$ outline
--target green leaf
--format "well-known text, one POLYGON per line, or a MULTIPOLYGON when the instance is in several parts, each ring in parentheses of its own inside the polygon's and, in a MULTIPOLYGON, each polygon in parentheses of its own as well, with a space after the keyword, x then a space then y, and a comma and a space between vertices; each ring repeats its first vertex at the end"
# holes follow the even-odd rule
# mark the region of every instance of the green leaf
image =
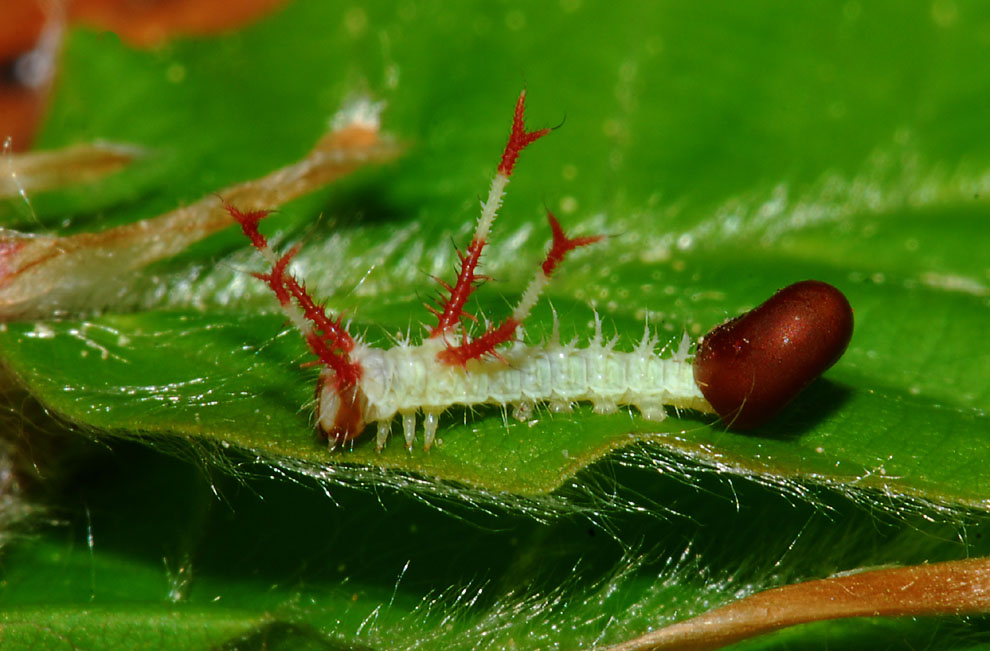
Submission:
POLYGON ((12 609, 0 614, 3 630, 2 640, 6 648, 19 649, 53 648, 67 643, 88 648, 105 648, 109 649, 139 646, 143 648, 176 645, 186 648, 207 648, 240 638, 248 638, 266 623, 253 614, 220 612, 216 609, 191 611, 172 607, 128 608, 115 607, 110 609, 76 606, 65 608, 44 607, 12 609))
MULTIPOLYGON (((536 424, 511 422, 498 409, 449 413, 442 425, 442 446, 430 453, 375 452, 369 436, 343 455, 319 449, 308 412, 314 374, 297 368, 305 347, 279 328, 263 286, 243 273, 260 265, 244 252, 203 268, 212 255, 247 245, 230 232, 207 242, 144 280, 148 311, 45 325, 54 338, 32 336, 34 325, 12 325, 3 342, 8 365, 37 398, 73 421, 106 430, 196 436, 316 464, 356 464, 407 471, 496 493, 545 494, 559 488, 582 468, 635 441, 656 440, 696 458, 740 472, 838 483, 970 505, 982 505, 988 485, 985 431, 987 345, 977 335, 986 317, 987 281, 981 250, 983 211, 970 194, 983 184, 975 146, 946 161, 937 151, 945 138, 921 130, 928 121, 904 113, 892 120, 880 98, 863 97, 870 78, 837 80, 829 62, 798 86, 793 62, 763 69, 759 81, 718 68, 712 60, 653 36, 634 47, 598 53, 601 79, 615 85, 611 92, 594 92, 529 76, 532 124, 549 123, 568 112, 567 126, 525 153, 484 265, 495 279, 478 299, 479 312, 497 320, 525 285, 545 239, 539 192, 576 231, 616 234, 596 250, 578 252, 550 291, 566 336, 589 339, 592 304, 628 349, 639 338, 645 316, 675 339, 684 327, 697 336, 722 319, 756 304, 781 285, 814 276, 846 290, 856 310, 857 331, 847 358, 818 387, 757 437, 734 435, 691 415, 659 425, 632 416, 538 415, 536 424), (832 103, 831 113, 761 111, 769 95, 800 105, 811 92, 832 103), (693 65, 709 65, 702 87, 686 86, 693 65), (930 455, 933 444, 967 452, 959 458, 930 455), (673 180, 686 165, 693 177, 673 180)), ((460 97, 448 98, 416 61, 428 54, 424 39, 450 38, 450 45, 536 61, 547 39, 515 22, 549 24, 541 10, 487 18, 478 43, 438 17, 417 16, 429 37, 395 17, 382 21, 355 9, 389 40, 388 61, 354 55, 352 64, 389 102, 385 125, 415 143, 401 165, 339 184, 317 202, 296 202, 276 229, 295 231, 305 247, 298 271, 336 309, 358 316, 357 327, 379 345, 389 346, 388 334, 410 330, 415 340, 428 315, 417 303, 437 291, 427 274, 451 275, 453 241, 465 241, 505 132, 517 83, 494 70, 454 70, 460 97), (396 88, 378 80, 400 74, 396 88)), ((317 9, 296 7, 268 24, 224 39, 176 44, 166 53, 138 53, 84 32, 74 36, 66 77, 46 139, 49 144, 95 136, 167 149, 153 184, 136 203, 107 202, 117 222, 148 214, 148 206, 172 205, 286 162, 284 154, 316 138, 320 120, 354 83, 342 79, 305 102, 283 76, 262 74, 287 55, 273 34, 288 33, 317 9), (122 98, 81 69, 108 68, 149 88, 122 98), (166 102, 169 122, 119 119, 161 113, 166 102)), ((312 69, 324 47, 309 46, 294 67, 298 81, 319 78, 312 69)), ((772 53, 735 34, 755 71, 772 53)), ((332 37, 343 52, 371 36, 347 33, 346 21, 332 37)), ((835 39, 869 19, 831 16, 835 39)), ((551 318, 546 308, 527 326, 532 340, 547 332, 551 318)), ((957 97, 951 89, 924 88, 934 106, 957 97)), ((558 20, 581 23, 586 12, 564 13, 558 20)), ((578 79, 577 60, 562 64, 578 79)), ((792 30, 811 18, 798 12, 792 30)))
MULTIPOLYGON (((387 347, 398 333, 419 337, 435 275, 451 278, 455 245, 466 243, 508 130, 513 101, 525 85, 531 125, 563 125, 523 154, 482 264, 493 280, 477 292, 476 311, 498 320, 521 293, 548 240, 544 202, 572 233, 609 233, 608 242, 568 259, 526 332, 531 341, 549 335, 555 308, 563 337, 590 338, 595 308, 626 350, 642 337, 644 319, 675 343, 683 330, 696 337, 797 279, 818 278, 842 288, 855 309, 856 332, 845 358, 769 426, 753 434, 735 434, 694 413, 651 424, 634 414, 595 415, 587 405, 568 415, 537 413, 536 424, 515 422, 496 409, 451 410, 441 421, 442 444, 428 453, 393 442, 379 455, 369 434, 348 451, 331 453, 318 441, 310 414, 315 377, 303 341, 284 324, 264 286, 247 275, 262 265, 234 228, 133 279, 130 294, 98 316, 5 325, 0 352, 15 381, 54 414, 98 438, 126 436, 244 474, 289 475, 307 487, 277 500, 269 483, 257 490, 286 510, 284 532, 325 517, 320 533, 333 549, 307 542, 299 564, 285 564, 233 599, 252 561, 242 545, 281 518, 276 507, 248 514, 250 498, 235 498, 242 537, 223 540, 230 565, 185 544, 208 585, 177 618, 195 627, 214 595, 225 599, 202 646, 267 627, 376 646, 524 641, 529 647, 615 641, 761 587, 869 564, 957 558, 963 549, 923 538, 959 535, 948 527, 908 519, 916 509, 974 508, 960 529, 978 530, 990 490, 988 426, 990 343, 985 333, 990 304, 988 207, 990 142, 981 108, 990 98, 986 8, 976 3, 833 5, 750 4, 619 6, 567 2, 476 7, 423 2, 340 7, 301 1, 247 29, 217 38, 180 40, 151 53, 131 50, 110 35, 74 30, 42 142, 47 148, 98 139, 137 144, 152 153, 134 168, 97 184, 31 198, 36 216, 17 203, 0 210, 4 225, 79 233, 146 218, 286 164, 306 152, 344 98, 362 90, 386 102, 382 125, 410 146, 397 164, 360 173, 284 208, 264 226, 283 244, 302 242, 296 272, 373 343, 387 347), (506 512, 494 527, 526 533, 478 536, 476 528, 409 503, 424 496, 474 522, 477 506, 506 512), (528 517, 579 510, 603 525, 592 545, 585 523, 544 526, 528 517), (886 533, 833 492, 885 509, 896 521, 886 533), (386 486, 396 522, 368 496, 340 485, 386 486), (693 518, 674 535, 638 510, 693 518), (822 505, 852 522, 846 539, 831 531, 822 505), (343 508, 315 503, 307 476, 313 477, 343 508), (529 591, 528 578, 543 561, 551 568, 529 591), (802 540, 804 535, 834 543, 828 553, 802 540), (399 575, 407 560, 419 575, 399 575), (794 495, 810 499, 788 512, 794 495)), ((74 552, 72 585, 24 587, 12 579, 60 563, 37 550, 78 546, 84 537, 79 529, 59 542, 52 532, 12 556, 4 603, 27 609, 55 601, 52 627, 73 627, 94 558, 107 559, 97 572, 128 581, 114 542, 74 552)), ((125 591, 107 595, 106 609, 121 609, 121 626, 171 610, 164 592, 148 591, 138 611, 125 591)), ((161 579, 160 549, 120 543, 141 556, 145 587, 161 579)), ((94 501, 111 512, 130 500, 105 495, 94 501)), ((265 560, 296 552, 277 539, 265 560)), ((168 464, 124 446, 138 463, 168 464)), ((200 545, 217 546, 213 530, 194 536, 200 545)), ((11 626, 36 611, 7 612, 11 626)), ((125 542, 133 532, 125 526, 108 538, 125 542)), ((155 491, 176 485, 169 470, 155 491)), ((202 485, 189 504, 210 498, 202 485)), ((975 540, 965 554, 987 553, 975 540)))

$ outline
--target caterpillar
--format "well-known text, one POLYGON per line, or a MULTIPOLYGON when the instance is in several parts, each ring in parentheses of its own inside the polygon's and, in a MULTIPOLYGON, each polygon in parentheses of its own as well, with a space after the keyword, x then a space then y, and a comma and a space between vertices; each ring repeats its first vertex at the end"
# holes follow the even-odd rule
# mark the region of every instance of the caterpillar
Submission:
MULTIPOLYGON (((538 402, 554 412, 568 411, 575 402, 591 402, 598 413, 610 413, 622 406, 634 406, 646 419, 663 420, 668 407, 718 414, 727 425, 756 426, 768 418, 842 355, 851 334, 851 312, 846 301, 848 332, 840 325, 822 336, 822 326, 843 320, 841 301, 833 301, 835 313, 811 323, 806 334, 783 325, 807 317, 801 310, 815 312, 822 297, 789 303, 781 310, 779 296, 801 284, 790 286, 751 312, 712 331, 699 347, 701 366, 690 363, 686 334, 677 353, 666 359, 656 354, 657 339, 647 331, 633 352, 614 351, 614 340, 605 343, 597 315, 595 335, 585 347, 560 343, 555 319, 553 336, 543 344, 528 344, 519 337, 520 329, 560 264, 572 250, 601 242, 603 235, 569 237, 551 211, 546 212, 552 235, 549 251, 508 318, 471 338, 463 322, 475 319, 464 310, 468 299, 484 276, 478 273, 479 261, 521 151, 548 133, 550 129, 526 130, 524 90, 516 101, 511 130, 472 238, 466 249, 458 254, 461 268, 453 285, 436 278, 443 292, 439 306, 426 306, 438 320, 420 344, 402 342, 388 350, 370 346, 349 333, 340 316, 332 319, 287 269, 299 246, 278 256, 258 227, 269 211, 244 212, 224 201, 225 208, 270 266, 270 272, 253 274, 269 286, 290 322, 299 330, 321 366, 316 389, 316 415, 320 432, 332 449, 360 436, 372 423, 376 424, 376 449, 384 449, 397 416, 408 448, 413 448, 420 413, 425 450, 434 445, 440 414, 451 407, 489 404, 512 407, 517 416, 527 415, 538 402), (828 354, 809 355, 805 349, 820 342, 832 342, 828 354), (780 364, 792 370, 783 383, 764 382, 763 376, 777 377, 780 364), (779 351, 782 362, 766 351, 779 351)), ((819 285, 838 291, 820 282, 815 287, 819 295, 832 296, 819 285)))

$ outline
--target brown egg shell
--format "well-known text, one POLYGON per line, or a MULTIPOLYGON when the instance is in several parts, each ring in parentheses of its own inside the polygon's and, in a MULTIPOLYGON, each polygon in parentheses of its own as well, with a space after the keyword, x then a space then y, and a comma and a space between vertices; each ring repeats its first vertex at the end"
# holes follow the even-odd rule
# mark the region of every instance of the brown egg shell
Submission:
POLYGON ((853 331, 853 313, 848 301, 841 291, 822 281, 806 280, 780 290, 757 308, 716 327, 705 336, 699 347, 694 366, 695 380, 704 395, 726 425, 735 429, 748 429, 764 424, 841 357, 848 345, 853 331))

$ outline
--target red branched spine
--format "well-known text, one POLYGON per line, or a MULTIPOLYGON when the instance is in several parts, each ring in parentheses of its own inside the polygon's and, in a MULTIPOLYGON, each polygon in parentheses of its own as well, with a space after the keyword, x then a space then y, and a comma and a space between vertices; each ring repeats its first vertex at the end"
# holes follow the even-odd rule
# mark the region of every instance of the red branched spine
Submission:
POLYGON ((553 213, 548 210, 547 214, 553 237, 551 247, 535 276, 511 315, 496 327, 490 327, 482 336, 465 342, 457 346, 450 346, 438 354, 439 361, 449 365, 464 365, 472 359, 479 359, 487 355, 498 357, 496 347, 501 344, 510 341, 535 304, 540 294, 559 264, 570 251, 599 241, 604 237, 600 235, 571 238, 566 235, 553 213))
MULTIPOLYGON (((271 272, 267 274, 261 273, 254 273, 253 276, 265 282, 277 297, 281 306, 285 307, 291 304, 291 295, 284 282, 285 270, 292 259, 299 250, 298 246, 292 248, 288 252, 281 256, 273 266, 271 272)), ((268 245, 263 236, 261 240, 266 247, 268 245)), ((255 228, 255 233, 259 234, 255 228)))
POLYGON ((487 355, 498 358, 498 354, 495 349, 498 345, 512 339, 521 323, 513 318, 508 316, 499 326, 490 328, 482 335, 472 340, 466 341, 460 345, 446 348, 437 354, 437 359, 443 363, 453 366, 463 366, 473 359, 479 359, 487 355))
POLYGON ((601 241, 604 236, 599 235, 570 238, 566 235, 553 213, 548 210, 547 214, 553 237, 551 248, 541 266, 544 275, 549 278, 567 253, 575 249, 601 241))
POLYGON ((478 281, 475 273, 485 241, 474 239, 470 244, 465 253, 457 252, 461 265, 455 285, 449 289, 449 295, 443 302, 443 310, 438 312, 438 323, 431 332, 430 337, 440 336, 459 323, 464 313, 464 308, 478 281))
POLYGON ((240 224, 242 231, 251 242, 254 247, 260 251, 264 250, 268 248, 268 243, 265 237, 258 229, 258 225, 262 219, 268 216, 271 211, 265 210, 242 212, 236 207, 221 199, 225 209, 231 217, 240 224))
MULTIPOLYGON (((268 274, 254 274, 269 286, 287 313, 291 307, 291 298, 295 300, 311 327, 303 327, 297 323, 311 351, 319 358, 320 362, 332 369, 336 374, 337 387, 340 391, 356 385, 362 374, 362 366, 350 360, 349 352, 354 349, 354 340, 343 325, 341 318, 331 319, 322 306, 316 304, 303 285, 287 271, 288 264, 299 249, 295 247, 275 260, 268 274)), ((232 205, 224 201, 224 207, 233 219, 239 223, 243 232, 255 248, 267 257, 275 257, 267 240, 258 228, 260 221, 268 215, 270 211, 242 212, 232 205)))
POLYGON ((525 90, 523 90, 517 100, 510 137, 502 156, 497 172, 507 177, 511 175, 519 154, 530 144, 548 133, 551 129, 545 128, 530 132, 525 129, 524 115, 525 111, 525 90))
POLYGON ((527 132, 525 125, 525 89, 519 96, 515 108, 511 132, 500 161, 490 194, 483 208, 483 212, 475 235, 464 253, 458 252, 460 267, 457 279, 453 287, 445 283, 439 283, 449 295, 442 302, 442 309, 429 308, 438 316, 438 324, 431 330, 430 337, 442 336, 461 322, 462 318, 471 316, 465 314, 464 310, 466 303, 482 277, 476 273, 482 251, 486 245, 488 232, 501 200, 505 185, 511 175, 520 154, 527 146, 548 133, 550 129, 546 128, 527 132))

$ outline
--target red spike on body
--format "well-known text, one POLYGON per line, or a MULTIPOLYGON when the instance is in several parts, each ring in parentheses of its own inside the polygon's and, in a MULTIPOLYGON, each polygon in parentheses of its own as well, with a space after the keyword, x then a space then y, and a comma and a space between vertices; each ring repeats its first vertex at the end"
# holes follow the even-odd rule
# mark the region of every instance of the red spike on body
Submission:
MULTIPOLYGON (((287 272, 287 267, 299 248, 293 248, 275 260, 269 273, 256 275, 270 287, 285 311, 291 307, 291 298, 295 298, 304 318, 310 323, 310 327, 302 332, 312 353, 316 355, 322 363, 336 372, 338 385, 342 387, 355 385, 361 376, 362 368, 351 361, 348 354, 354 347, 354 340, 342 325, 341 321, 330 319, 323 308, 315 303, 302 284, 287 272)), ((223 202, 224 207, 232 218, 239 223, 246 237, 251 241, 252 245, 271 260, 275 255, 268 243, 267 239, 258 229, 260 221, 269 215, 270 211, 243 212, 227 202, 223 202)))
POLYGON ((548 210, 547 214, 553 236, 551 249, 542 265, 543 273, 549 277, 563 259, 566 254, 574 249, 595 243, 603 239, 603 235, 568 238, 553 213, 548 210))
POLYGON ((493 187, 484 207, 475 236, 464 253, 458 252, 461 268, 453 288, 448 290, 449 296, 444 302, 437 324, 432 330, 430 336, 435 337, 441 336, 460 323, 466 303, 481 277, 475 273, 483 249, 487 242, 487 234, 493 220, 507 182, 522 151, 529 145, 551 131, 546 128, 534 131, 527 131, 525 127, 525 89, 520 95, 516 103, 510 135, 502 155, 493 187))
POLYGON ((431 332, 431 337, 440 336, 459 322, 465 305, 470 295, 474 291, 476 280, 474 273, 479 261, 484 242, 472 241, 467 250, 467 254, 458 254, 461 258, 461 268, 456 283, 449 291, 449 296, 443 303, 443 307, 438 318, 438 323, 431 332))
POLYGON ((450 293, 452 293, 454 290, 453 286, 452 286, 441 278, 435 275, 431 276, 433 280, 439 284, 443 289, 450 293))
POLYGON ((224 208, 233 219, 238 222, 242 229, 242 231, 249 239, 254 247, 260 250, 268 246, 267 239, 262 235, 258 229, 258 225, 261 220, 269 215, 271 211, 263 210, 247 212, 243 212, 234 206, 221 199, 224 208))
POLYGON ((497 356, 496 347, 511 340, 533 306, 543 287, 567 254, 575 249, 595 243, 603 239, 602 235, 570 238, 566 235, 553 213, 549 211, 547 213, 553 236, 551 247, 537 274, 511 316, 498 326, 489 328, 481 337, 455 346, 451 346, 438 354, 438 359, 446 364, 463 366, 472 359, 479 359, 487 355, 497 356))
POLYGON ((448 347, 438 353, 437 359, 445 364, 463 366, 473 359, 479 359, 487 355, 497 356, 495 350, 497 346, 513 338, 520 324, 521 323, 509 317, 497 327, 489 328, 482 336, 457 346, 448 347))
POLYGON ((509 140, 504 151, 497 172, 510 177, 520 152, 530 144, 548 133, 551 129, 545 128, 530 132, 526 131, 524 122, 525 102, 525 90, 523 90, 518 98, 514 114, 512 129, 509 140))
POLYGON ((263 281, 270 287, 282 306, 290 305, 291 301, 291 297, 289 292, 285 286, 285 270, 291 260, 298 251, 298 247, 294 247, 289 251, 280 257, 277 262, 273 265, 271 272, 267 274, 253 274, 258 278, 263 281))

